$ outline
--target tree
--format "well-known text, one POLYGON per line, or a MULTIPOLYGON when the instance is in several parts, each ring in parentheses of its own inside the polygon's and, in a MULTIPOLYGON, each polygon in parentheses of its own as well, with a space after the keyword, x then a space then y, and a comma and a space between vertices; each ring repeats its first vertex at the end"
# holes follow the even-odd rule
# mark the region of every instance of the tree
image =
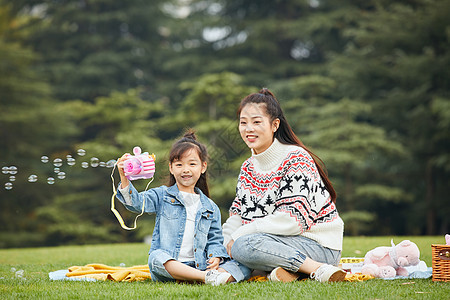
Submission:
POLYGON ((341 51, 345 45, 347 38, 342 35, 343 30, 358 16, 354 13, 365 3, 350 3, 346 1, 336 1, 330 2, 285 0, 281 1, 226 1, 200 1, 181 2, 188 15, 178 19, 180 24, 193 23, 197 26, 184 26, 182 33, 177 33, 180 40, 183 36, 185 41, 192 41, 189 48, 180 46, 180 52, 186 54, 176 59, 180 68, 200 59, 209 63, 199 63, 196 68, 184 68, 180 74, 191 74, 221 72, 225 70, 243 75, 247 84, 259 86, 315 72, 323 72, 324 63, 328 60, 327 54, 331 51, 341 51))
POLYGON ((11 6, 2 1, 0 5, 0 55, 2 59, 0 65, 0 163, 3 168, 17 167, 18 171, 12 172, 4 168, 1 180, 0 199, 0 217, 3 221, 0 227, 2 244, 17 245, 26 240, 29 246, 40 241, 41 236, 17 234, 29 231, 36 226, 31 217, 34 207, 45 203, 52 196, 52 192, 42 178, 37 182, 31 185, 27 180, 28 176, 44 167, 38 158, 45 153, 63 147, 65 138, 70 138, 76 131, 72 123, 65 121, 65 113, 58 104, 51 96, 50 87, 44 77, 32 69, 39 61, 39 56, 33 51, 23 45, 28 33, 18 28, 29 21, 26 17, 13 16, 11 6), (10 191, 4 188, 9 185, 13 188, 10 191))
POLYGON ((43 61, 39 68, 47 74, 53 88, 56 98, 65 100, 78 99, 93 101, 96 97, 109 95, 111 91, 116 90, 123 91, 140 86, 145 86, 150 92, 155 93, 155 85, 158 74, 158 65, 164 45, 164 38, 159 32, 159 28, 163 22, 165 15, 160 13, 159 6, 162 1, 145 1, 141 0, 123 1, 108 1, 100 0, 82 1, 74 0, 54 1, 44 0, 40 1, 30 0, 28 1, 17 1, 15 4, 18 10, 34 17, 32 24, 33 35, 28 38, 28 45, 43 56, 43 61))
POLYGON ((448 164, 448 138, 444 139, 442 133, 448 131, 447 112, 448 106, 442 103, 448 102, 450 46, 446 33, 450 25, 447 17, 450 11, 450 2, 446 0, 439 1, 381 2, 373 10, 362 15, 353 28, 346 28, 345 34, 350 40, 344 52, 340 54, 336 54, 330 64, 330 70, 343 94, 370 102, 374 109, 371 120, 374 124, 383 127, 390 137, 399 141, 411 152, 411 156, 400 165, 394 162, 401 171, 396 181, 414 196, 414 203, 405 219, 409 219, 408 228, 414 228, 413 232, 431 234, 444 233, 448 227, 447 214, 450 208, 446 200, 446 187, 449 181, 448 164), (437 113, 437 106, 444 110, 437 113), (422 224, 418 219, 428 220, 422 224))

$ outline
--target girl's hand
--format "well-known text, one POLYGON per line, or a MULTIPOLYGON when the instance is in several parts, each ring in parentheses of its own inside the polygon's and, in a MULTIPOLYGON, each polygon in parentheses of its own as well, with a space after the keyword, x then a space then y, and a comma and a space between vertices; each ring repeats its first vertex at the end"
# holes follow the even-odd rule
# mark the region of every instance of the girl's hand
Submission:
POLYGON ((231 258, 232 258, 231 251, 231 249, 234 243, 234 242, 233 238, 232 240, 230 240, 226 247, 227 252, 230 257, 231 258))
POLYGON ((124 188, 128 186, 129 184, 128 178, 125 176, 124 171, 124 161, 130 156, 132 156, 128 153, 125 153, 122 157, 118 159, 117 164, 117 166, 121 180, 121 188, 124 188))
POLYGON ((130 156, 132 156, 128 153, 125 153, 123 156, 118 159, 117 163, 117 167, 120 175, 124 175, 124 161, 130 156))
POLYGON ((217 270, 219 266, 221 259, 218 257, 214 257, 208 260, 209 266, 208 264, 207 269, 215 269, 217 270))

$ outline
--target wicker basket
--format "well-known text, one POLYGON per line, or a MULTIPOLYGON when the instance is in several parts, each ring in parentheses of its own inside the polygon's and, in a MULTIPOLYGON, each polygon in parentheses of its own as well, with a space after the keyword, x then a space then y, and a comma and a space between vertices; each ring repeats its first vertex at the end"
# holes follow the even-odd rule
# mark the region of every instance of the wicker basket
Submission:
POLYGON ((450 281, 450 245, 440 245, 432 244, 432 270, 433 268, 432 275, 432 281, 450 281))

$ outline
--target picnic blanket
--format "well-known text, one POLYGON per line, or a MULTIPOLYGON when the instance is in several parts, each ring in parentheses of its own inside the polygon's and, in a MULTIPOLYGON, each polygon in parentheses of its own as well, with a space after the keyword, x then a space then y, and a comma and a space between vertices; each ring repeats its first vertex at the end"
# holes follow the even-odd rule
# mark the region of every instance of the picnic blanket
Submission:
MULTIPOLYGON (((151 279, 151 277, 148 265, 140 265, 129 267, 115 267, 97 263, 94 263, 83 266, 73 266, 68 269, 55 271, 49 273, 49 278, 52 280, 74 280, 97 281, 97 280, 104 281, 109 280, 119 282, 130 282, 151 279)), ((373 277, 366 275, 348 273, 344 281, 361 281, 373 279, 373 277)), ((249 279, 249 281, 266 281, 268 280, 266 276, 254 276, 249 279)))
POLYGON ((73 280, 85 280, 90 281, 95 280, 99 280, 103 281, 110 280, 119 282, 122 281, 126 282, 139 281, 151 279, 150 273, 148 265, 140 265, 129 267, 116 267, 96 263, 83 266, 73 266, 66 270, 61 270, 49 273, 50 280, 60 280, 64 279, 73 280))

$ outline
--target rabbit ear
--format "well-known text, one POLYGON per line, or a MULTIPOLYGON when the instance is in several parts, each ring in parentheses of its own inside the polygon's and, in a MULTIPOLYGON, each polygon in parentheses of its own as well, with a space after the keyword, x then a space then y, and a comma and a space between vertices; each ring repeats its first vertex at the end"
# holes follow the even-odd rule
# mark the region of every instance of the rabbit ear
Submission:
POLYGON ((393 239, 391 239, 391 246, 394 247, 395 247, 395 245, 393 241, 393 239))
POLYGON ((411 241, 407 240, 405 240, 401 242, 400 245, 402 245, 404 247, 410 246, 411 245, 411 241))

